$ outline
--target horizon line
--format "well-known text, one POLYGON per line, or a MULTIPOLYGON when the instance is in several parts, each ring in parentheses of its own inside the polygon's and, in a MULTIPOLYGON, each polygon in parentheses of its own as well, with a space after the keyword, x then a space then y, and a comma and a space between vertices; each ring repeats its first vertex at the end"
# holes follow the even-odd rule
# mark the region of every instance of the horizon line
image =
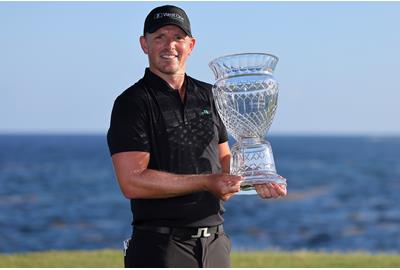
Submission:
MULTIPOLYGON (((400 133, 392 133, 388 132, 384 133, 372 132, 273 132, 268 134, 264 137, 329 137, 400 137, 400 133)), ((102 132, 100 131, 0 131, 0 136, 107 136, 107 131, 102 132)), ((230 134, 229 138, 233 138, 230 134)))

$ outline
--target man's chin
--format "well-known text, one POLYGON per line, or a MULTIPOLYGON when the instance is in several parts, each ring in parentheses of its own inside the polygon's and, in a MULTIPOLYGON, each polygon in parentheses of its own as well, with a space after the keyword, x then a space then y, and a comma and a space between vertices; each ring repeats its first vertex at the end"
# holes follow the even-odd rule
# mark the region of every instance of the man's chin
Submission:
POLYGON ((154 65, 152 70, 156 71, 157 74, 158 72, 167 75, 171 75, 184 74, 185 72, 177 65, 154 65))
POLYGON ((172 75, 179 74, 180 72, 179 73, 179 68, 175 67, 171 67, 169 68, 164 68, 160 70, 165 74, 170 75, 172 75))

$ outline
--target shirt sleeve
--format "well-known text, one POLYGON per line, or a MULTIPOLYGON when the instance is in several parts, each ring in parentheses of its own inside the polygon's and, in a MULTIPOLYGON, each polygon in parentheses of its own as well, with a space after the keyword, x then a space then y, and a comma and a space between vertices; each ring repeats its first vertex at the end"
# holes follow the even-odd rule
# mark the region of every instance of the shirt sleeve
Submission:
POLYGON ((215 104, 215 103, 214 99, 212 102, 214 113, 215 111, 215 115, 218 125, 218 131, 219 141, 218 143, 220 144, 225 142, 228 141, 228 134, 225 126, 219 114, 215 104))
POLYGON ((219 115, 218 113, 218 121, 220 122, 219 129, 219 144, 223 143, 227 141, 228 141, 228 134, 226 128, 219 115))
POLYGON ((121 152, 134 151, 150 152, 148 118, 145 101, 139 97, 130 96, 122 94, 115 100, 111 116, 110 126, 107 135, 107 139, 109 150, 111 155, 121 152))

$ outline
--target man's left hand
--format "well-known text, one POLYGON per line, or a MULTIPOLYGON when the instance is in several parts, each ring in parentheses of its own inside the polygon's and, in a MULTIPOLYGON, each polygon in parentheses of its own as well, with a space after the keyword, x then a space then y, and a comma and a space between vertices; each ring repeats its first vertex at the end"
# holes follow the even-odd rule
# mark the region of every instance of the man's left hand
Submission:
POLYGON ((263 199, 277 198, 282 197, 287 195, 287 192, 286 185, 273 183, 268 183, 264 184, 259 184, 255 185, 256 190, 259 196, 263 199))

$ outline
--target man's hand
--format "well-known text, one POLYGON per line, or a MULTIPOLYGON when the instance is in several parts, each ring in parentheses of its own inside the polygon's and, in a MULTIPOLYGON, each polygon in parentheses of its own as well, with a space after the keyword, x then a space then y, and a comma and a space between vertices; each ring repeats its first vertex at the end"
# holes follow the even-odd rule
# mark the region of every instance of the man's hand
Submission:
POLYGON ((264 184, 259 184, 255 185, 256 190, 259 196, 263 199, 277 198, 282 197, 287 195, 287 192, 286 185, 273 183, 268 183, 264 184))
POLYGON ((224 201, 225 201, 232 197, 235 193, 240 191, 240 184, 242 180, 242 177, 240 176, 231 175, 227 174, 213 174, 208 176, 206 189, 211 192, 219 198, 224 201))

